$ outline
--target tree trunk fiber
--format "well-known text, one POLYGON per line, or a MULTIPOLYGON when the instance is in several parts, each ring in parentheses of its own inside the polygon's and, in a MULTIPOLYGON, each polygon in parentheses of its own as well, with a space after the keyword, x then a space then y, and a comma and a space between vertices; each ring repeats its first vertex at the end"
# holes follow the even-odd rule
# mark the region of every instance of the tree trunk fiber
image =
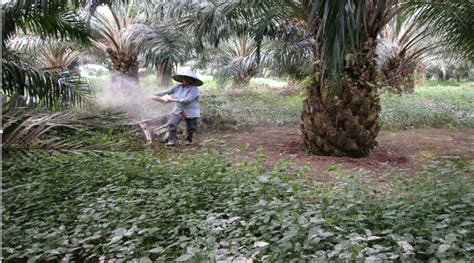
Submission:
POLYGON ((139 63, 136 54, 130 54, 123 52, 118 52, 111 49, 107 49, 107 52, 111 61, 112 66, 113 70, 112 77, 112 89, 123 92, 138 91, 140 90, 138 75, 139 63))
POLYGON ((156 63, 158 64, 155 65, 156 73, 156 77, 157 85, 160 87, 166 87, 171 85, 172 83, 172 68, 173 67, 165 65, 156 63))
POLYGON ((335 99, 328 95, 328 84, 321 84, 319 74, 315 74, 311 83, 307 89, 307 97, 304 102, 301 129, 304 146, 309 152, 322 155, 361 157, 368 156, 376 145, 376 138, 380 129, 378 120, 380 108, 379 99, 377 95, 376 73, 375 62, 366 58, 367 54, 361 54, 354 64, 344 67, 342 75, 341 86, 338 90, 335 99))
POLYGON ((243 72, 238 72, 234 74, 234 84, 237 85, 248 85, 252 77, 254 77, 257 73, 257 69, 251 69, 251 70, 243 72))
POLYGON ((386 81, 387 86, 387 90, 393 93, 399 94, 406 93, 410 94, 414 92, 414 77, 416 68, 416 64, 412 62, 407 62, 405 57, 397 56, 390 61, 381 71, 386 81))
MULTIPOLYGON (((316 39, 314 63, 314 73, 311 84, 307 88, 307 97, 304 102, 301 127, 303 145, 308 151, 317 154, 326 155, 360 157, 368 156, 377 144, 376 139, 380 129, 379 121, 380 103, 378 96, 377 72, 375 59, 376 53, 377 37, 380 31, 389 20, 394 11, 392 7, 396 4, 396 0, 373 0, 364 2, 364 12, 367 19, 365 27, 365 35, 359 49, 355 50, 351 44, 345 50, 352 53, 346 54, 340 80, 340 85, 336 90, 335 94, 329 94, 332 81, 332 75, 325 72, 321 75, 322 61, 322 38, 316 39)), ((320 20, 314 19, 311 31, 315 37, 320 35, 320 20)), ((355 8, 362 8, 360 5, 355 8)))

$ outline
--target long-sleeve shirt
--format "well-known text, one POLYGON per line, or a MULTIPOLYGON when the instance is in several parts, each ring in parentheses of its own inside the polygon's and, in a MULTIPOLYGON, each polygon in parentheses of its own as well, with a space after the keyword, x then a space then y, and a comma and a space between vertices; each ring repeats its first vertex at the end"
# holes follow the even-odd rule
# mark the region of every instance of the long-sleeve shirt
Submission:
POLYGON ((160 97, 167 94, 174 94, 176 101, 175 107, 171 112, 176 115, 183 111, 186 113, 187 118, 200 118, 200 110, 199 101, 200 93, 197 86, 184 86, 180 84, 172 87, 171 89, 161 91, 157 93, 160 97))

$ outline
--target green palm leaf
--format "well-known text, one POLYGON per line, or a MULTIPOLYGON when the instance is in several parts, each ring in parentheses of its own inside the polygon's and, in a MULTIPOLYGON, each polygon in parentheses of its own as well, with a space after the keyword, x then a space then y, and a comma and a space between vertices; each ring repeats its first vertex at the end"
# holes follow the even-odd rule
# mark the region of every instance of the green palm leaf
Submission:
POLYGON ((257 45, 250 35, 245 36, 235 36, 223 42, 218 50, 220 51, 214 58, 215 67, 218 71, 214 74, 219 78, 224 79, 228 77, 233 77, 235 83, 245 83, 258 72, 260 68, 257 62, 257 45))
POLYGON ((72 104, 83 106, 91 102, 90 92, 88 83, 81 79, 78 75, 73 73, 68 76, 61 76, 59 71, 55 70, 46 70, 40 69, 25 62, 20 59, 13 59, 7 60, 2 58, 2 76, 3 82, 2 89, 5 95, 11 98, 17 97, 19 95, 29 101, 25 106, 44 106, 52 108, 60 108, 72 104))
POLYGON ((263 46, 263 65, 277 72, 293 75, 293 77, 303 78, 309 75, 312 70, 312 61, 314 54, 315 42, 313 37, 309 35, 302 25, 298 25, 293 23, 283 27, 280 27, 278 31, 275 31, 271 40, 266 42, 263 46))
POLYGON ((420 27, 433 29, 433 34, 441 40, 443 44, 454 48, 455 51, 471 60, 474 60, 474 2, 469 0, 434 0, 430 1, 412 0, 408 0, 403 6, 405 12, 411 13, 415 13, 417 17, 416 23, 420 27))
POLYGON ((126 40, 126 45, 131 49, 138 53, 141 53, 145 60, 145 64, 160 65, 176 65, 180 63, 184 63, 190 55, 190 44, 187 40, 187 35, 169 26, 163 25, 154 27, 144 24, 134 24, 123 30, 123 35, 126 40))
POLYGON ((61 6, 57 6, 25 5, 18 4, 30 1, 14 1, 3 5, 2 10, 4 18, 3 31, 3 43, 13 36, 19 30, 26 32, 35 34, 43 38, 50 37, 61 39, 69 39, 86 45, 90 44, 89 36, 85 25, 80 17, 75 13, 61 6))

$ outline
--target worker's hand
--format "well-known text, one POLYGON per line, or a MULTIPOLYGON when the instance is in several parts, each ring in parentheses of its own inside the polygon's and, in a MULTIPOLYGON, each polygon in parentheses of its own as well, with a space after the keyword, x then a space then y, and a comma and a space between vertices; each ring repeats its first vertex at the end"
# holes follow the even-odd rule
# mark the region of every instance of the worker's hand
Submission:
POLYGON ((172 97, 171 96, 167 94, 167 95, 162 96, 161 98, 164 102, 168 102, 172 101, 172 97))
POLYGON ((156 101, 162 101, 162 97, 158 95, 154 94, 153 93, 150 98, 156 101))
POLYGON ((154 94, 151 97, 151 99, 162 102, 170 102, 172 99, 170 95, 158 96, 160 95, 154 94))

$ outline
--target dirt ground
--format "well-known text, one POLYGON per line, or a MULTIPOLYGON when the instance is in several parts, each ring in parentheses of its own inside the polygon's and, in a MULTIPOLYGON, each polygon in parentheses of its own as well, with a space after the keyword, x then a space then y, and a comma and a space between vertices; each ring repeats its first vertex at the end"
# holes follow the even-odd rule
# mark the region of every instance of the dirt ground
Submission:
POLYGON ((224 132, 199 135, 198 144, 191 149, 215 149, 232 160, 236 164, 254 161, 262 150, 266 157, 265 165, 271 166, 280 161, 290 161, 290 168, 297 169, 306 166, 310 169, 308 175, 317 180, 327 181, 344 174, 361 173, 373 180, 384 182, 389 180, 391 173, 399 174, 403 173, 409 176, 415 174, 436 159, 474 160, 474 129, 435 129, 431 128, 423 129, 415 129, 396 131, 381 131, 378 137, 378 144, 371 156, 364 158, 332 157, 311 155, 303 150, 300 143, 300 133, 298 128, 278 127, 280 128, 262 128, 247 132, 224 132))

